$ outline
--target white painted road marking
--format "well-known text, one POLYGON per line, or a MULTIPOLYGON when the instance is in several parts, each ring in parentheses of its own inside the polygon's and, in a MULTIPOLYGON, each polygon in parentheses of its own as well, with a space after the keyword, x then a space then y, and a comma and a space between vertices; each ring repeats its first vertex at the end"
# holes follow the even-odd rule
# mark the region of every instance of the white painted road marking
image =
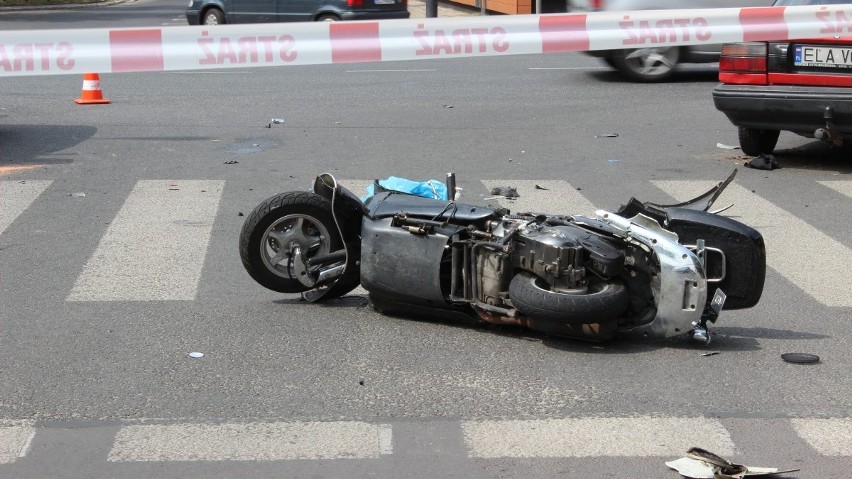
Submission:
MULTIPOLYGON (((800 219, 739 185, 731 184, 717 201, 717 205, 734 203, 734 207, 724 213, 758 230, 764 236, 767 252, 767 264, 821 303, 831 307, 852 307, 852 296, 849 292, 849 286, 852 282, 852 271, 842 259, 852 258, 852 250, 800 219)), ((715 182, 691 181, 653 181, 655 185, 682 202, 715 186, 715 182)))
POLYGON ((471 457, 483 458, 526 457, 590 457, 613 456, 667 456, 680 454, 697 444, 722 456, 734 454, 735 449, 729 433, 718 420, 700 417, 677 418, 665 417, 638 417, 634 418, 587 418, 565 419, 465 421, 462 425, 465 440, 469 448, 471 457))
POLYGON ((16 181, 7 180, 5 181, 0 181, 0 233, 1 235, 21 213, 27 209, 30 205, 39 195, 43 193, 52 182, 52 180, 38 180, 16 181))
POLYGON ((818 181, 818 183, 822 185, 830 188, 848 197, 852 198, 852 181, 818 181))
POLYGON ((122 427, 117 434, 107 460, 113 462, 168 461, 277 460, 306 459, 354 459, 377 458, 381 455, 392 452, 392 437, 389 427, 361 422, 271 422, 265 423, 132 425, 122 427))
POLYGON ((561 215, 579 215, 594 216, 595 206, 577 191, 575 187, 564 181, 554 180, 481 180, 489 193, 494 187, 509 186, 517 188, 519 194, 519 198, 512 200, 502 198, 498 200, 501 206, 510 209, 511 213, 530 212, 540 212, 561 215), (537 185, 548 190, 543 190, 535 187, 537 185))
POLYGON ((824 456, 852 456, 852 418, 834 418, 830 419, 812 418, 793 419, 792 424, 798 435, 824 456))
POLYGON ((8 464, 14 462, 19 458, 25 457, 28 451, 35 434, 35 429, 29 421, 17 421, 15 422, 0 422, 0 464, 8 464))
POLYGON ((68 298, 73 301, 168 300, 195 300, 198 285, 223 187, 225 181, 183 180, 144 180, 138 182, 105 234, 77 281, 68 298))

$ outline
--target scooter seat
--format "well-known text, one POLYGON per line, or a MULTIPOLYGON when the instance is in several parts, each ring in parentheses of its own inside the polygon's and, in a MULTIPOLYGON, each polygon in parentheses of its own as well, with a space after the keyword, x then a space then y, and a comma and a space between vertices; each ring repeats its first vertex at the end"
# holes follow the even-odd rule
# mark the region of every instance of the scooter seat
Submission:
POLYGON ((369 199, 366 204, 372 218, 377 219, 391 217, 401 213, 409 217, 414 218, 440 221, 452 218, 452 222, 469 223, 488 219, 494 217, 500 217, 503 213, 497 210, 487 207, 458 203, 451 204, 447 201, 428 198, 392 191, 378 193, 369 199))

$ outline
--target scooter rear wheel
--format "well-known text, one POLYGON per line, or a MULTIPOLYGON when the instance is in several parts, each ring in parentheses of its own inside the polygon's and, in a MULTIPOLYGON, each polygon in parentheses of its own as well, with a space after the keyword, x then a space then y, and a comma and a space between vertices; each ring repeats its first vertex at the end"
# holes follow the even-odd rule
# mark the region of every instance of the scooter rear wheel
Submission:
POLYGON ((607 282, 596 280, 589 282, 588 292, 581 294, 572 294, 550 290, 544 280, 529 272, 520 272, 514 276, 510 284, 509 293, 513 305, 524 315, 541 320, 575 324, 596 323, 615 318, 624 312, 628 305, 628 292, 624 284, 618 280, 607 282))
POLYGON ((271 197, 256 207, 248 216, 243 226, 239 241, 239 249, 242 262, 250 276, 263 286, 274 291, 286 293, 301 293, 312 288, 299 281, 293 264, 292 251, 297 246, 307 258, 322 254, 327 254, 342 248, 342 243, 332 215, 330 201, 311 192, 287 192, 271 197))

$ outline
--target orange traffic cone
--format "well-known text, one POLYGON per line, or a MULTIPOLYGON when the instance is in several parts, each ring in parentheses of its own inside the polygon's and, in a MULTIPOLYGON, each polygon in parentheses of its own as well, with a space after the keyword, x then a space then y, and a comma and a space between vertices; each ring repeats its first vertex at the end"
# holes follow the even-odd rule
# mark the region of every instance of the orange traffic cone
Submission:
POLYGON ((110 100, 103 98, 98 73, 84 73, 82 90, 80 98, 75 100, 76 103, 81 104, 103 104, 110 103, 110 100))

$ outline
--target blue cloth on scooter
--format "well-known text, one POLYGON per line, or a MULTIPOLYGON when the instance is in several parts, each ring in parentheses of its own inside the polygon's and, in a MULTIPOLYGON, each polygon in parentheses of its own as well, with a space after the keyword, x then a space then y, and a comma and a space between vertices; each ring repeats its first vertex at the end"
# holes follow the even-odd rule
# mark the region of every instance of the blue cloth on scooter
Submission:
MULTIPOLYGON (((420 182, 392 176, 386 179, 377 181, 380 187, 389 190, 401 192, 418 196, 435 199, 444 200, 448 199, 447 187, 442 182, 433 179, 424 182, 420 182)), ((376 194, 375 183, 367 186, 367 196, 361 198, 365 203, 368 199, 376 194)))

